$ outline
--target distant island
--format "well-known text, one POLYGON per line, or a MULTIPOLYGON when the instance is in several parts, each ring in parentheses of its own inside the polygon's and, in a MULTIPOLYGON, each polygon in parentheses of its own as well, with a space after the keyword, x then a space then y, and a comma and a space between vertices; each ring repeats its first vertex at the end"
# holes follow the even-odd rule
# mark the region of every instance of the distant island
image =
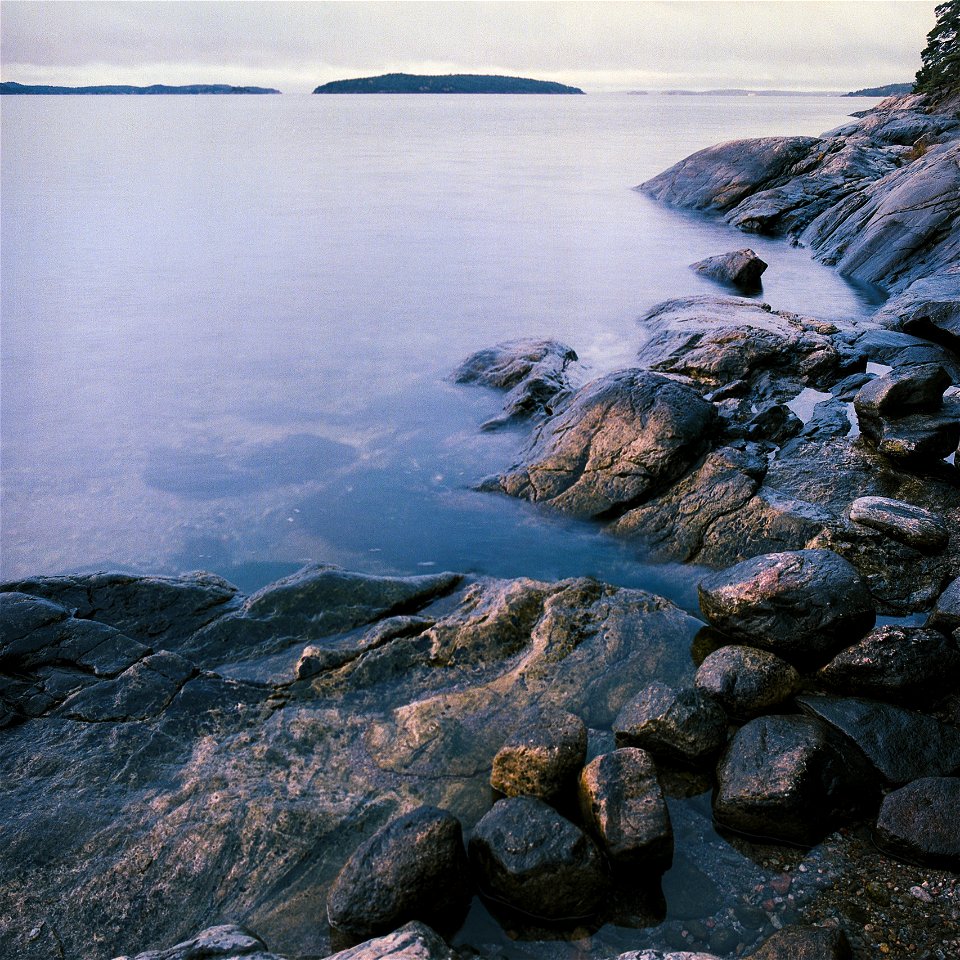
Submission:
POLYGON ((25 95, 187 95, 226 94, 280 94, 277 89, 246 86, 234 86, 222 84, 199 84, 176 86, 159 84, 147 86, 113 85, 84 86, 78 87, 43 85, 26 85, 14 82, 1 82, 0 87, 0 94, 25 95))
POLYGON ((395 73, 380 76, 333 81, 317 87, 313 94, 531 94, 583 94, 584 90, 555 82, 541 81, 523 78, 488 75, 456 75, 436 76, 395 73))
POLYGON ((785 97, 838 96, 845 95, 840 91, 813 91, 724 88, 722 89, 696 90, 684 89, 649 90, 637 90, 629 92, 636 95, 651 94, 678 96, 736 96, 785 97))
POLYGON ((905 83, 895 83, 876 87, 866 88, 844 94, 844 96, 851 97, 883 97, 908 94, 912 92, 914 87, 914 83, 909 82, 905 83))

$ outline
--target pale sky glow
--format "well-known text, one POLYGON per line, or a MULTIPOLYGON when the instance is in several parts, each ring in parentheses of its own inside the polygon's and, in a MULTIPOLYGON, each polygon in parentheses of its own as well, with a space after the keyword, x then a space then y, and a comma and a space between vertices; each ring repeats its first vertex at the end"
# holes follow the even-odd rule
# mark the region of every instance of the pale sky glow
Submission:
POLYGON ((259 2, 172 0, 168 2, 95 2, 91 0, 4 0, 0 5, 0 72, 3 80, 71 85, 102 83, 224 83, 272 86, 291 93, 306 92, 329 80, 391 72, 430 73, 498 73, 571 83, 588 90, 739 87, 758 88, 841 90, 912 80, 934 17, 935 0, 757 0, 753 2, 447 2, 328 2, 259 2))

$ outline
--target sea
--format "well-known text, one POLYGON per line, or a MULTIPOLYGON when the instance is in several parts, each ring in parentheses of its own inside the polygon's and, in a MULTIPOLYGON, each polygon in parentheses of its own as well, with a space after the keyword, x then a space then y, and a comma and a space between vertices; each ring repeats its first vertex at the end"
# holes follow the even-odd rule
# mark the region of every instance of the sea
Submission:
POLYGON ((632 188, 700 147, 735 138, 822 133, 877 101, 857 98, 600 94, 581 96, 288 96, 3 97, 2 120, 2 577, 108 570, 170 574, 202 569, 223 575, 248 592, 311 561, 358 571, 407 575, 444 570, 546 579, 583 575, 657 591, 694 610, 695 569, 655 564, 596 528, 475 487, 515 461, 529 430, 483 431, 479 427, 500 410, 501 396, 488 389, 455 385, 448 376, 471 352, 516 337, 556 337, 578 352, 578 383, 630 365, 646 334, 638 318, 670 297, 725 292, 688 269, 695 260, 750 245, 769 265, 760 297, 775 307, 830 318, 865 318, 883 298, 877 291, 853 286, 786 241, 744 235, 715 219, 663 208, 632 188))

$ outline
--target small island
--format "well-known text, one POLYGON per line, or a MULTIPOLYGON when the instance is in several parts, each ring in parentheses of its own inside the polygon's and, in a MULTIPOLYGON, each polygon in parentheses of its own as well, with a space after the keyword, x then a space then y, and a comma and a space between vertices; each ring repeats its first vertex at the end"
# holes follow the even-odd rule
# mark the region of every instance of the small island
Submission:
POLYGON ((101 85, 76 87, 47 85, 26 85, 11 81, 0 83, 0 94, 27 95, 178 95, 241 94, 280 94, 278 89, 247 86, 235 86, 223 84, 196 84, 176 86, 158 84, 147 86, 117 85, 101 85))
POLYGON ((462 74, 438 76, 395 73, 380 76, 333 81, 317 87, 313 94, 584 94, 583 90, 556 82, 542 81, 524 78, 489 75, 474 75, 462 74))
POLYGON ((880 86, 860 89, 855 91, 844 94, 844 96, 851 97, 885 97, 897 95, 897 96, 909 94, 913 92, 914 82, 907 82, 905 83, 896 83, 880 86))

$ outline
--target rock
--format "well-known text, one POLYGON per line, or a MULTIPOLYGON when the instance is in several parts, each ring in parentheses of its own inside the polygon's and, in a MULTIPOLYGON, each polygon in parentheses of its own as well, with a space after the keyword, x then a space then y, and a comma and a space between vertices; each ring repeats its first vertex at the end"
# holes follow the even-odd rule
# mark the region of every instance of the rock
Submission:
POLYGON ((385 936, 370 940, 334 955, 326 960, 458 960, 458 954, 449 947, 444 940, 425 924, 418 922, 412 922, 385 936))
POLYGON ((888 704, 859 698, 804 695, 795 699, 803 711, 828 725, 856 746, 888 783, 900 785, 922 777, 949 775, 960 769, 960 729, 944 723, 924 714, 888 704))
POLYGON ((740 645, 729 645, 721 648, 708 655, 698 669, 695 679, 695 686, 704 693, 714 698, 728 714, 740 717, 749 717, 775 706, 792 696, 800 688, 800 676, 793 666, 770 652, 740 645))
POLYGON ((801 161, 807 158, 821 143, 816 137, 783 137, 733 141, 698 151, 637 188, 668 205, 700 210, 727 211, 747 196, 780 182, 801 161))
POLYGON ((166 949, 139 953, 132 957, 119 957, 115 960, 189 960, 222 958, 226 960, 242 957, 248 960, 283 960, 267 950, 266 946, 260 938, 240 926, 233 924, 225 924, 207 928, 192 938, 166 949))
POLYGON ((815 843, 830 829, 871 802, 871 775, 865 763, 818 721, 801 716, 764 716, 751 721, 737 732, 718 766, 718 786, 714 801, 714 817, 720 825, 748 834, 799 844, 815 843))
POLYGON ((896 330, 870 326, 856 335, 851 344, 852 348, 863 356, 867 361, 899 369, 933 364, 943 368, 955 383, 960 379, 960 358, 949 349, 925 339, 896 330))
POLYGON ((960 869, 960 823, 957 818, 957 812, 960 808, 960 777, 928 777, 918 779, 891 793, 884 799, 876 825, 876 837, 881 846, 899 858, 954 870, 960 869))
POLYGON ((842 929, 804 926, 791 926, 775 932, 755 951, 748 955, 749 960, 849 960, 851 953, 849 943, 842 929))
POLYGON ((885 326, 895 326, 910 334, 941 344, 956 353, 960 353, 960 270, 953 268, 942 273, 916 280, 898 296, 891 299, 875 315, 875 320, 885 326))
POLYGON ((617 747, 640 747, 656 755, 675 762, 694 765, 704 762, 717 753, 725 743, 727 720, 723 710, 712 700, 703 696, 694 688, 676 689, 655 680, 644 688, 622 708, 613 725, 617 747))
POLYGON ((876 419, 893 419, 913 413, 927 412, 938 409, 942 406, 944 390, 951 385, 951 378, 941 365, 927 364, 891 371, 870 381, 861 388, 854 401, 862 432, 873 429, 876 419))
POLYGON ((459 820, 449 813, 432 807, 420 807, 389 823, 358 847, 334 880, 327 897, 327 915, 331 926, 339 933, 357 942, 388 932, 409 921, 418 920, 455 930, 465 915, 472 895, 469 872, 459 820))
POLYGON ((582 720, 572 714, 558 710, 547 710, 539 713, 527 714, 494 758, 490 781, 491 786, 508 797, 533 796, 549 802, 562 796, 565 790, 573 786, 586 758, 587 744, 587 730, 582 720))
POLYGON ((607 888, 607 881, 599 851, 584 833, 541 801, 534 798, 520 797, 500 800, 478 823, 469 844, 470 855, 481 889, 490 896, 514 909, 545 920, 570 920, 594 914, 607 888))
POLYGON ((842 651, 819 671, 818 677, 831 687, 847 693, 885 700, 928 700, 941 691, 955 686, 960 676, 960 653, 952 642, 937 630, 897 625, 885 625, 874 630, 854 645, 842 651))
POLYGON ((510 341, 477 352, 465 360, 452 375, 453 382, 463 384, 473 383, 497 389, 508 391, 501 416, 485 423, 483 429, 493 429, 513 421, 541 415, 551 415, 556 404, 571 390, 567 367, 578 359, 577 355, 570 347, 557 341, 527 338, 510 341))
POLYGON ((949 531, 943 518, 931 512, 904 502, 882 497, 860 497, 852 503, 850 509, 851 520, 881 531, 894 539, 921 550, 936 551, 943 549, 949 541, 949 531))
POLYGON ((767 649, 787 659, 812 660, 825 657, 851 636, 860 636, 876 622, 873 602, 860 575, 852 565, 830 550, 801 550, 759 556, 707 577, 699 585, 700 606, 708 622, 722 632, 748 645, 767 649))
POLYGON ((659 784, 653 759, 642 749, 624 748, 596 757, 581 773, 579 784, 580 806, 584 822, 597 837, 610 862, 616 867, 662 869, 670 865, 673 851, 673 833, 669 813, 659 784))
POLYGON ((960 403, 952 402, 945 404, 943 410, 935 413, 913 414, 890 421, 882 421, 878 432, 869 435, 864 431, 865 438, 872 442, 878 451, 893 460, 913 464, 941 460, 954 453, 960 438, 960 403))
POLYGON ((627 370, 598 379, 577 392, 563 411, 545 422, 522 454, 522 463, 498 479, 502 490, 513 496, 548 504, 561 511, 583 517, 602 517, 621 513, 657 493, 679 478, 696 460, 708 445, 716 420, 714 408, 689 387, 645 371, 627 370))
POLYGON ((759 288, 761 276, 769 265, 761 259, 751 249, 742 249, 702 260, 691 265, 691 269, 700 274, 719 282, 750 290, 759 288))
POLYGON ((949 634, 960 628, 960 576, 952 581, 939 597, 927 621, 927 626, 949 634))

